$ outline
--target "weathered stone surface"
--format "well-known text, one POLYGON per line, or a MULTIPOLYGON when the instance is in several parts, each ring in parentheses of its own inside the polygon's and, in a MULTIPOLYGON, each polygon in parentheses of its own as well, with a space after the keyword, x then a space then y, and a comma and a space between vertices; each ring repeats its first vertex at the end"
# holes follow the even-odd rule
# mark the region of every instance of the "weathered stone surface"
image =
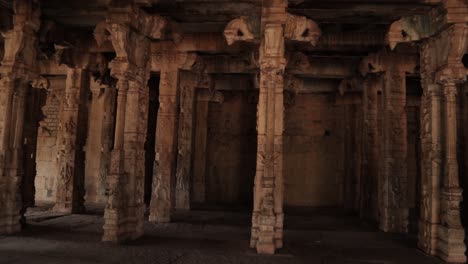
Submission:
POLYGON ((30 82, 37 78, 36 50, 37 40, 36 34, 40 25, 40 13, 39 4, 35 1, 14 1, 14 24, 12 29, 3 34, 4 40, 4 54, 0 69, 1 78, 0 83, 0 176, 0 233, 13 233, 21 230, 19 222, 22 205, 20 191, 20 186, 23 175, 23 141, 26 94, 30 82))
POLYGON ((468 43, 467 4, 466 0, 386 1, 259 1, 112 1, 56 1, 17 0, 0 2, 0 109, 0 233, 13 233, 20 229, 21 214, 35 203, 54 202, 56 211, 68 214, 82 211, 87 201, 91 211, 98 204, 105 204, 103 241, 119 242, 142 236, 145 211, 152 222, 170 222, 174 209, 225 208, 238 209, 252 206, 251 246, 259 253, 272 254, 283 246, 284 207, 334 206, 357 212, 366 220, 377 221, 382 231, 404 233, 418 231, 418 245, 425 252, 451 262, 465 262, 465 206, 462 202, 468 182, 467 164, 466 87, 468 43))
POLYGON ((174 43, 162 43, 160 52, 155 54, 160 60, 160 67, 159 106, 157 121, 156 142, 156 155, 153 170, 153 190, 150 209, 150 215, 149 220, 156 222, 170 222, 170 216, 175 204, 175 193, 177 147, 180 98, 179 73, 180 69, 189 70, 195 62, 194 54, 181 53, 174 49, 174 43))

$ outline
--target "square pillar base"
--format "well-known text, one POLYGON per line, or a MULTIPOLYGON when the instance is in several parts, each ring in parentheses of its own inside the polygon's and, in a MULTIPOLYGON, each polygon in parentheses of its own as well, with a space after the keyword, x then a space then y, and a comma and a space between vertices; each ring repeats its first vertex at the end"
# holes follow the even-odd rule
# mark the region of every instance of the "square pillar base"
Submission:
POLYGON ((464 241, 465 236, 465 232, 463 228, 457 229, 439 225, 438 230, 438 235, 437 256, 443 260, 450 263, 466 263, 467 259, 465 255, 466 247, 464 241))

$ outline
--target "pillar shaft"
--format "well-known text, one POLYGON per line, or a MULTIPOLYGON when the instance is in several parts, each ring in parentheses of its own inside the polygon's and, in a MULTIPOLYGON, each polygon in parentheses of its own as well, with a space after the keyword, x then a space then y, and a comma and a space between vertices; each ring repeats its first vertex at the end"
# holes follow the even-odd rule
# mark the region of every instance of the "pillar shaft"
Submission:
POLYGON ((117 99, 117 110, 114 148, 111 154, 111 164, 109 174, 106 180, 106 192, 108 196, 105 213, 104 235, 102 240, 116 242, 139 238, 143 233, 143 227, 145 207, 144 202, 145 153, 144 146, 146 139, 148 106, 149 102, 149 93, 148 88, 144 80, 136 81, 130 81, 122 78, 118 80, 117 88, 118 92, 117 99))
POLYGON ((0 176, 0 190, 3 194, 0 198, 0 233, 12 233, 20 231, 21 228, 19 223, 21 206, 20 185, 23 174, 22 163, 22 146, 24 118, 26 84, 19 81, 5 79, 0 82, 0 92, 4 103, 1 112, 0 123, 1 133, 0 133, 2 145, 1 151, 0 176))
POLYGON ((113 119, 115 103, 115 89, 106 85, 102 85, 96 82, 92 82, 91 86, 92 98, 89 114, 88 131, 88 135, 86 145, 86 169, 85 173, 86 195, 85 201, 95 203, 103 203, 106 201, 105 192, 105 178, 108 172, 110 160, 110 151, 112 147, 113 119))
POLYGON ((418 243, 418 247, 428 254, 435 255, 437 248, 437 231, 440 220, 439 212, 440 204, 440 186, 442 157, 441 134, 441 97, 440 86, 432 84, 426 84, 427 80, 422 83, 428 86, 424 88, 424 92, 421 102, 421 140, 422 150, 421 173, 421 200, 422 202, 419 226, 418 243))
POLYGON ((384 95, 384 111, 383 115, 384 133, 384 139, 383 176, 379 185, 381 189, 380 222, 380 229, 386 232, 397 232, 404 233, 408 232, 408 220, 409 214, 407 188, 407 126, 406 103, 406 79, 405 72, 399 70, 397 64, 386 71, 383 95, 384 95))
POLYGON ((149 56, 144 55, 150 53, 150 40, 140 32, 120 20, 123 16, 110 17, 108 26, 112 43, 116 50, 117 56, 109 65, 111 69, 111 76, 117 79, 117 99, 114 144, 111 154, 110 168, 106 180, 106 193, 108 197, 104 217, 105 219, 103 241, 119 242, 136 239, 143 235, 143 226, 145 210, 144 197, 145 167, 145 143, 147 134, 149 98, 148 80, 150 76, 150 65, 149 56))
POLYGON ((180 87, 181 91, 180 96, 180 109, 178 135, 178 151, 176 177, 176 185, 175 189, 176 193, 175 202, 175 207, 178 209, 182 209, 189 210, 191 202, 190 198, 192 167, 193 146, 194 122, 194 116, 195 100, 196 96, 195 92, 196 88, 196 75, 188 72, 181 72, 181 82, 180 87))
POLYGON ((364 156, 361 185, 361 217, 378 220, 377 187, 379 172, 379 151, 378 147, 379 143, 378 132, 378 86, 382 83, 380 78, 376 76, 368 76, 364 83, 364 98, 363 103, 364 123, 363 132, 364 156))
POLYGON ((171 212, 174 206, 175 198, 175 192, 174 194, 176 169, 177 149, 178 121, 179 115, 178 111, 179 105, 179 72, 176 63, 172 65, 169 61, 162 66, 159 91, 159 108, 157 120, 156 145, 156 154, 153 172, 153 190, 151 202, 150 221, 159 222, 170 222, 171 216, 171 212))
POLYGON ((80 106, 82 105, 88 80, 87 71, 82 69, 77 69, 69 68, 67 74, 67 78, 63 101, 61 106, 59 126, 57 140, 57 168, 58 166, 56 200, 54 208, 55 211, 66 213, 74 213, 84 210, 84 202, 83 169, 80 165, 78 159, 79 151, 82 151, 80 144, 81 139, 79 137, 80 131, 80 106))
POLYGON ((461 222, 461 209, 460 204, 462 201, 462 190, 459 184, 459 175, 457 153, 457 127, 458 123, 457 116, 457 87, 455 81, 450 80, 443 83, 443 91, 445 102, 444 126, 445 130, 445 146, 444 169, 443 184, 441 193, 440 212, 440 224, 438 228, 438 236, 439 242, 437 250, 440 257, 448 262, 464 263, 466 260, 465 252, 466 248, 464 241, 465 237, 465 231, 461 222))
POLYGON ((260 49, 260 86, 257 119, 258 144, 257 149, 257 160, 254 193, 254 203, 252 221, 252 228, 251 247, 256 248, 258 253, 273 254, 276 249, 282 248, 283 230, 283 141, 284 119, 284 100, 283 96, 284 88, 284 73, 285 63, 283 25, 275 23, 266 23, 264 27, 264 35, 260 49))
POLYGON ((37 77, 36 58, 36 49, 37 43, 36 34, 39 29, 39 20, 40 14, 39 3, 29 1, 13 1, 14 9, 13 28, 3 34, 4 38, 4 55, 0 67, 0 192, 0 234, 17 232, 21 228, 19 222, 22 202, 20 189, 23 173, 23 147, 25 99, 25 94, 30 82, 37 77))

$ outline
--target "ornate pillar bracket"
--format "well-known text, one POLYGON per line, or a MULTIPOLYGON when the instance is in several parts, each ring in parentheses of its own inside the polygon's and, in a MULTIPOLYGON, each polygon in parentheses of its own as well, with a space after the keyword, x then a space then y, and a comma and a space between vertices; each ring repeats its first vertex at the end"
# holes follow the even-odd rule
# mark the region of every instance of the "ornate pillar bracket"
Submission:
MULTIPOLYGON (((313 46, 317 44, 321 35, 321 31, 317 23, 312 20, 306 18, 306 17, 294 15, 286 13, 286 16, 280 19, 286 20, 283 22, 284 28, 284 37, 293 41, 308 42, 313 46)), ((261 42, 262 34, 261 28, 263 23, 258 17, 253 18, 244 16, 233 20, 227 25, 224 31, 224 36, 229 46, 239 41, 259 43, 261 42)))
MULTIPOLYGON (((98 47, 104 46, 106 42, 113 42, 112 38, 109 33, 110 30, 109 25, 117 23, 117 24, 126 25, 127 27, 137 31, 141 35, 145 36, 151 40, 171 40, 177 43, 181 41, 183 37, 183 33, 177 23, 168 18, 157 15, 148 14, 136 5, 125 5, 120 7, 110 6, 109 9, 106 21, 99 22, 94 31, 94 36, 98 47)), ((114 45, 113 45, 116 50, 118 48, 114 45)))
POLYGON ((425 14, 412 16, 408 17, 404 17, 392 24, 389 29, 386 36, 386 41, 392 50, 400 43, 407 43, 414 42, 426 39, 436 35, 451 25, 456 24, 464 24, 468 23, 468 3, 465 1, 440 1, 442 4, 433 8, 425 14))
POLYGON ((22 202, 19 198, 20 186, 23 175, 22 161, 23 151, 23 133, 25 102, 25 94, 30 83, 38 77, 38 69, 36 61, 36 53, 37 35, 40 25, 40 12, 39 1, 27 0, 16 0, 13 4, 14 14, 13 29, 3 33, 5 53, 0 68, 0 194, 0 234, 18 232, 21 228, 19 222, 22 202))

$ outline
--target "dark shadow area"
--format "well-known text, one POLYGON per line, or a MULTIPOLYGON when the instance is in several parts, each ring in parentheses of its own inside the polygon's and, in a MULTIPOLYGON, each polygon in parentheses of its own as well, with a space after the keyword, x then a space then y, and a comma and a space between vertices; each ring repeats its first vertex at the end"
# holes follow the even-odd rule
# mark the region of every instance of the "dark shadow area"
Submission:
POLYGON ((148 206, 150 203, 152 191, 153 172, 153 168, 155 157, 155 150, 156 134, 157 120, 159 105, 159 76, 152 75, 149 80, 148 84, 149 88, 149 109, 148 113, 147 134, 145 145, 145 176, 144 199, 145 202, 148 206))

